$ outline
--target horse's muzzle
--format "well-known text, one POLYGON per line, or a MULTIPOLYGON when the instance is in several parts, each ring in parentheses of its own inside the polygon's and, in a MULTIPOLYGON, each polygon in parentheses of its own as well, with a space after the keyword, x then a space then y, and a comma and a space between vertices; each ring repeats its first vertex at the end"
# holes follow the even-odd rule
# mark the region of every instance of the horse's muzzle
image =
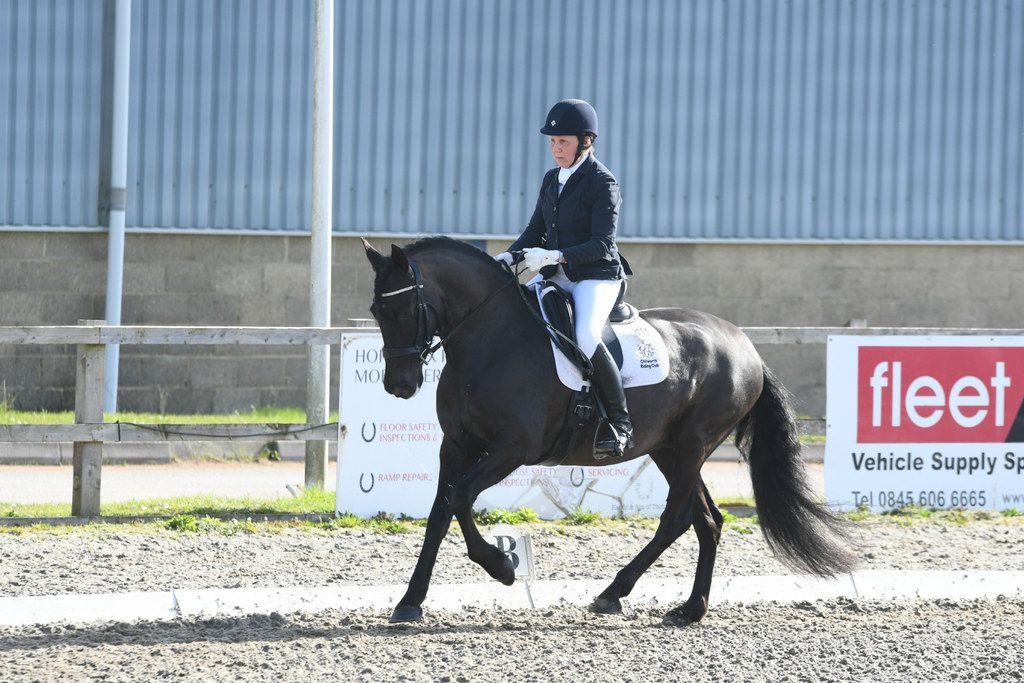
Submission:
POLYGON ((412 383, 406 382, 400 382, 391 387, 385 387, 386 391, 394 396, 403 399, 408 399, 413 397, 417 393, 419 387, 412 383))

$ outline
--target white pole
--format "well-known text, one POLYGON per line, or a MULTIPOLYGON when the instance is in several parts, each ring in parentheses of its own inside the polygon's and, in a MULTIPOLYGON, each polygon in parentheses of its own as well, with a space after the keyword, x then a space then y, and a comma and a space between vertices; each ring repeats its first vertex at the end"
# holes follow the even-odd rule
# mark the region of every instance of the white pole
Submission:
MULTIPOLYGON (((312 150, 310 282, 310 314, 312 327, 328 327, 330 323, 333 129, 333 48, 334 0, 314 0, 315 25, 314 34, 312 150)), ((330 345, 310 345, 307 381, 307 421, 309 425, 327 423, 329 400, 330 345)), ((327 466, 327 441, 307 441, 305 453, 305 487, 324 489, 327 466)))
MULTIPOLYGON (((115 33, 110 189, 110 204, 108 234, 108 250, 105 317, 108 325, 121 325, 121 315, 125 230, 127 153, 128 137, 130 36, 132 0, 117 0, 115 14, 115 33)), ((103 406, 105 412, 117 412, 117 403, 119 364, 119 345, 111 344, 106 347, 106 369, 103 406)))

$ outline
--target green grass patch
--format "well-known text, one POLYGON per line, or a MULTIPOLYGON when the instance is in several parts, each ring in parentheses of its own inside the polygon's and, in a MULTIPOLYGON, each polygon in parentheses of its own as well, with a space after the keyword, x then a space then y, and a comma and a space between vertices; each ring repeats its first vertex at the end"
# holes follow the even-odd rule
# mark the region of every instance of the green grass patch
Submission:
POLYGON ((367 525, 367 521, 351 513, 345 512, 317 525, 321 528, 330 530, 333 529, 346 529, 363 527, 367 525))
MULTIPOLYGON (((282 497, 274 499, 236 498, 226 498, 207 495, 199 496, 135 500, 101 504, 100 516, 145 516, 156 515, 167 516, 190 515, 196 517, 235 514, 333 514, 335 505, 335 497, 332 491, 308 489, 296 497, 282 497)), ((0 517, 63 517, 72 515, 70 503, 42 504, 18 504, 0 503, 0 517)))
POLYGON ((585 525, 592 525, 604 522, 607 518, 597 512, 593 512, 585 511, 578 507, 559 521, 564 524, 576 526, 585 525))
POLYGON ((508 510, 500 509, 490 510, 484 509, 474 514, 475 518, 478 524, 489 526, 499 524, 511 524, 509 525, 534 523, 540 521, 539 515, 533 510, 529 508, 523 508, 519 510, 508 510))
POLYGON ((375 516, 367 521, 367 525, 372 529, 381 533, 390 534, 406 533, 411 531, 410 522, 415 522, 420 520, 414 520, 403 515, 398 517, 384 512, 380 512, 375 516))
POLYGON ((173 531, 181 531, 194 532, 198 531, 198 525, 196 517, 192 515, 177 515, 171 519, 166 523, 166 527, 173 531))
POLYGON ((845 518, 852 521, 863 521, 877 516, 865 505, 860 505, 857 509, 844 514, 845 518))
POLYGON ((912 505, 890 511, 882 514, 896 518, 920 518, 925 519, 933 517, 937 511, 933 508, 924 507, 915 505, 912 505))
POLYGON ((259 525, 251 519, 239 520, 235 519, 225 520, 209 517, 203 517, 197 518, 192 515, 179 515, 166 522, 165 527, 171 531, 187 533, 202 533, 226 535, 234 535, 240 533, 256 534, 272 528, 259 525))
POLYGON ((752 508, 756 506, 754 499, 750 497, 733 497, 729 498, 717 499, 715 502, 718 507, 748 507, 752 508))
POLYGON ((1021 516, 1021 512, 1014 509, 999 511, 984 509, 965 509, 961 508, 941 509, 923 507, 914 505, 877 514, 870 513, 863 508, 854 513, 847 513, 847 517, 855 520, 875 518, 888 520, 905 526, 922 521, 930 521, 961 526, 971 523, 1011 518, 1021 516))
MULTIPOLYGON (((204 496, 138 500, 106 504, 101 507, 101 517, 145 517, 158 516, 166 519, 116 526, 102 523, 79 526, 57 524, 0 528, 0 533, 19 534, 36 531, 63 533, 79 530, 98 529, 152 532, 233 534, 242 533, 278 533, 287 529, 299 529, 314 532, 328 532, 349 529, 362 529, 385 534, 413 533, 425 525, 425 520, 380 513, 368 520, 349 513, 334 515, 334 493, 329 491, 309 490, 298 496, 266 500, 204 496), (323 521, 300 521, 264 522, 257 519, 262 514, 318 514, 328 516, 323 521), (236 516, 232 520, 218 519, 226 516, 236 516)), ((600 526, 612 533, 630 534, 645 529, 654 530, 658 524, 658 517, 609 517, 577 508, 563 519, 543 521, 534 510, 526 508, 519 510, 481 510, 475 514, 476 521, 483 526, 498 524, 528 524, 556 534, 567 534, 572 526, 600 526)), ((842 514, 848 520, 881 522, 909 526, 921 523, 962 525, 978 522, 1018 524, 1024 513, 1014 508, 999 512, 988 510, 938 510, 914 506, 880 514, 871 512, 865 507, 842 514)), ((0 504, 0 517, 70 517, 70 504, 0 504)), ((718 501, 727 530, 741 534, 752 534, 758 527, 758 516, 740 517, 724 508, 732 502, 718 501)))
MULTIPOLYGON (((171 414, 124 412, 104 414, 104 422, 128 422, 148 424, 209 424, 232 423, 267 423, 306 424, 306 414, 303 408, 275 407, 255 408, 251 411, 220 414, 171 414)), ((53 412, 16 410, 7 402, 0 402, 0 424, 74 424, 74 416, 72 411, 53 412)), ((330 414, 329 421, 338 421, 338 414, 336 410, 330 414)))

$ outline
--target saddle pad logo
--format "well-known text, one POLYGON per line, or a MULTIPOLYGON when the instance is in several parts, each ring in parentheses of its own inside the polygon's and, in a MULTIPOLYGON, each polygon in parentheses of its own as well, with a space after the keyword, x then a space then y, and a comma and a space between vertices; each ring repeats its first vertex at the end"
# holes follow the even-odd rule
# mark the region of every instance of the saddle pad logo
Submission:
POLYGON ((660 367, 657 349, 648 336, 650 333, 650 329, 645 327, 638 327, 634 330, 636 342, 636 355, 639 360, 641 368, 648 369, 655 369, 660 367))

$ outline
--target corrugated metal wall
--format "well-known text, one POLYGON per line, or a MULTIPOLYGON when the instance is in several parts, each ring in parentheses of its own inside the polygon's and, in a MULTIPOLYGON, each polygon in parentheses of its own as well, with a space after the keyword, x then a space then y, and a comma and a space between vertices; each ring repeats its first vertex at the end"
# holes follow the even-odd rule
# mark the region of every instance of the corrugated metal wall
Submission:
POLYGON ((97 224, 100 175, 100 139, 103 13, 101 4, 63 0, 59 2, 35 2, 0 0, 0 225, 43 225, 92 226, 97 224))
MULTIPOLYGON (((1024 240, 1024 2, 988 0, 633 0, 520 0, 339 0, 337 9, 335 230, 339 232, 445 233, 475 236, 516 233, 532 210, 541 175, 551 165, 539 127, 550 103, 567 95, 590 99, 601 114, 599 156, 620 178, 624 196, 622 236, 667 239, 890 239, 1024 240)), ((150 0, 134 3, 129 168, 129 226, 303 231, 308 223, 311 11, 307 2, 150 0)), ((95 225, 98 217, 101 2, 0 0, 0 124, 0 223, 12 225, 95 225)))
POLYGON ((129 200, 127 222, 131 226, 308 230, 311 144, 311 42, 312 16, 307 3, 258 0, 209 2, 204 0, 148 0, 134 2, 129 127, 129 200))

